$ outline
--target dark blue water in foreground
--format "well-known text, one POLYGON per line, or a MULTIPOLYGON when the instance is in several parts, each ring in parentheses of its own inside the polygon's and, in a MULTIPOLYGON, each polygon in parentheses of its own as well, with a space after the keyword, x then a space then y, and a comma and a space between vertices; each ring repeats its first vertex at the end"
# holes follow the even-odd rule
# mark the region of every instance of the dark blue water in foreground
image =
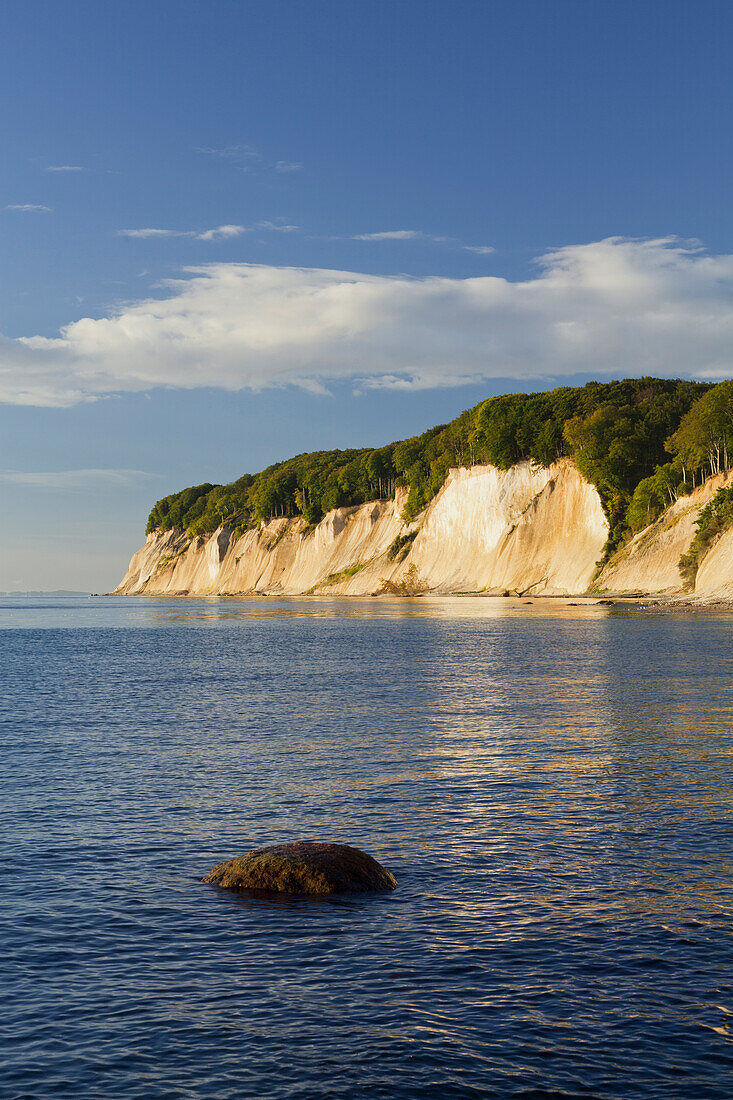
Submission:
POLYGON ((0 607, 3 856, 0 880, 3 907, 0 1096, 9 1097, 179 1098, 622 1097, 733 1097, 733 617, 517 605, 488 600, 99 600, 7 601, 0 607), (400 885, 394 894, 311 901, 268 901, 236 896, 198 882, 214 863, 255 846, 293 838, 341 840, 367 848, 395 872, 400 885))

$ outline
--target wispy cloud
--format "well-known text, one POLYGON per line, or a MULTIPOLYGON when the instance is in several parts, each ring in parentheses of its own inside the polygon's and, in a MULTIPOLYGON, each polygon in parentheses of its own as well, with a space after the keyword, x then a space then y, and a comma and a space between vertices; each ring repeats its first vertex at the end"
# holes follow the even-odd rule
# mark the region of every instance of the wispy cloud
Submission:
POLYGON ((233 224, 225 224, 193 235, 199 240, 216 240, 229 239, 237 237, 248 231, 245 226, 233 224))
POLYGON ((276 222, 265 220, 257 223, 257 227, 259 228, 277 232, 290 233, 296 232, 299 230, 299 226, 282 222, 276 222))
POLYGON ((225 224, 214 228, 202 231, 194 230, 176 230, 157 228, 126 229, 117 231, 117 236, 140 239, 172 238, 188 238, 206 241, 229 239, 239 236, 248 231, 246 226, 231 224, 225 224))
POLYGON ((0 483, 12 484, 32 488, 60 490, 61 489, 75 490, 111 487, 130 488, 159 476, 132 469, 99 469, 90 468, 54 471, 36 471, 0 470, 0 483))
POLYGON ((230 161, 241 171, 249 172, 256 171, 284 174, 296 173, 303 169, 302 163, 284 159, 270 160, 256 149, 248 144, 231 144, 226 146, 216 147, 205 146, 199 147, 198 152, 230 161))
POLYGON ((58 165, 56 166, 47 166, 46 171, 50 172, 67 173, 71 172, 72 173, 87 171, 84 166, 76 165, 58 165))
POLYGON ((43 204, 38 204, 27 203, 23 204, 9 204, 5 206, 5 210, 28 213, 39 213, 52 212, 52 208, 43 204))
POLYGON ((245 160, 262 160, 261 155, 252 147, 246 144, 232 144, 222 147, 213 147, 207 146, 199 147, 198 151, 205 154, 229 160, 240 161, 245 160))
POLYGON ((84 318, 64 326, 57 338, 0 339, 0 400, 14 404, 63 406, 113 393, 144 391, 158 387, 243 389, 294 384, 316 390, 334 380, 351 379, 358 388, 428 388, 496 378, 546 381, 583 373, 600 377, 649 374, 717 379, 733 375, 733 254, 715 255, 676 239, 638 240, 613 238, 556 249, 541 256, 531 278, 515 281, 499 277, 391 277, 325 269, 218 263, 188 268, 182 278, 170 282, 168 298, 145 298, 98 319, 84 318))
POLYGON ((487 255, 492 253, 496 250, 491 246, 483 245, 467 245, 452 237, 431 234, 420 230, 402 229, 357 234, 345 239, 370 242, 391 241, 404 241, 411 240, 442 244, 480 255, 487 255))
POLYGON ((368 233, 354 235, 351 239, 362 241, 408 240, 420 238, 424 236, 422 232, 414 230, 406 230, 393 230, 368 233))
POLYGON ((116 235, 131 238, 148 239, 174 237, 181 237, 192 236, 192 233, 166 229, 156 228, 142 228, 138 229, 131 229, 119 230, 116 235))

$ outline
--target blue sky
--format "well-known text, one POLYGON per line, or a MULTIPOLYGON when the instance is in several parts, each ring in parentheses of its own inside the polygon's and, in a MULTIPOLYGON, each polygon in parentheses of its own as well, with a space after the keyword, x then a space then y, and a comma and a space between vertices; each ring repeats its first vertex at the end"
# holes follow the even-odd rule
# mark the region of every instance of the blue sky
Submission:
POLYGON ((494 392, 648 372, 713 378, 731 375, 733 295, 731 69, 732 5, 703 2, 387 2, 96 2, 9 0, 4 6, 0 61, 2 159, 0 163, 0 500, 0 589, 68 587, 104 591, 115 584, 141 538, 149 505, 164 493, 202 480, 223 481, 301 450, 384 442, 423 430, 494 392))

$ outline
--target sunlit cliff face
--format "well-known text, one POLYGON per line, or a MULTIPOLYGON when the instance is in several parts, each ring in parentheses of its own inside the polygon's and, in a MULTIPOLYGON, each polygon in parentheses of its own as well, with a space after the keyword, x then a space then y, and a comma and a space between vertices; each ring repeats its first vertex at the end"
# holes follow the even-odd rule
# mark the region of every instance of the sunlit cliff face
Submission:
POLYGON ((411 570, 423 588, 438 592, 505 590, 557 593, 584 591, 590 583, 609 531, 597 491, 582 478, 570 461, 564 460, 547 469, 525 461, 505 472, 486 465, 452 471, 440 492, 414 524, 406 525, 401 517, 406 492, 399 490, 395 499, 330 512, 312 532, 301 520, 275 520, 234 540, 225 530, 195 541, 173 531, 151 536, 132 560, 118 592, 210 594, 246 592, 372 594, 389 581, 398 581, 411 570), (389 560, 388 549, 408 527, 418 532, 403 560, 389 560))

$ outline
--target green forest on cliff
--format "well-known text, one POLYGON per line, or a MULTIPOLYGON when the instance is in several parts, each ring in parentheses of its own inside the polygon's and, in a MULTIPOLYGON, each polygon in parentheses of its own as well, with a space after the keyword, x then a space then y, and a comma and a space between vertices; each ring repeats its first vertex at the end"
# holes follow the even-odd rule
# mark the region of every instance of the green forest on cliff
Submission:
POLYGON ((597 487, 610 523, 609 550, 654 519, 679 495, 689 491, 707 475, 727 468, 733 456, 733 382, 713 384, 681 380, 664 380, 647 377, 561 388, 535 394, 520 393, 489 398, 447 424, 434 427, 420 435, 373 449, 319 451, 299 455, 225 485, 203 484, 169 495, 156 503, 149 516, 147 532, 181 529, 193 536, 210 532, 222 525, 242 530, 278 516, 301 516, 309 523, 316 523, 329 509, 393 497, 397 486, 410 486, 403 516, 412 520, 440 489, 451 467, 490 463, 504 470, 521 460, 532 459, 546 466, 565 455, 573 458, 581 472, 597 487))

